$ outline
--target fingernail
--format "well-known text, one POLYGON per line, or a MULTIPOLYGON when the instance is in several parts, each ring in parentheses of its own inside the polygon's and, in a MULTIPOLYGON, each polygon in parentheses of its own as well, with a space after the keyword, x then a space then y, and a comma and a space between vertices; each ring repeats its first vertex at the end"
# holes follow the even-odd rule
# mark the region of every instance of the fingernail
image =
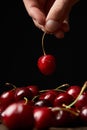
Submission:
POLYGON ((46 28, 48 32, 55 32, 60 26, 60 24, 56 21, 52 20, 48 20, 46 23, 46 28))

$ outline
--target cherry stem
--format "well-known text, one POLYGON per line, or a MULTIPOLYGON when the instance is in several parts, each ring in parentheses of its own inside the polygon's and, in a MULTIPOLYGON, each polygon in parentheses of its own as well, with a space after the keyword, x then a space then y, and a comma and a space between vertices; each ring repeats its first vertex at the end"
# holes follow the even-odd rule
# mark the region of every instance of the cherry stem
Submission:
POLYGON ((60 111, 61 110, 69 112, 75 115, 75 116, 79 116, 79 113, 72 110, 66 108, 56 107, 52 108, 50 107, 52 111, 60 111))
MULTIPOLYGON (((66 92, 64 90, 60 89, 56 88, 58 89, 53 89, 53 90, 62 92, 66 92)), ((48 91, 50 90, 41 90, 38 92, 43 93, 48 91)))
POLYGON ((71 85, 67 84, 63 84, 59 86, 54 90, 57 90, 64 87, 69 87, 71 85))
POLYGON ((86 81, 83 86, 79 94, 75 100, 69 105, 67 105, 63 104, 64 107, 69 108, 73 106, 77 101, 85 89, 86 89, 87 85, 87 81, 86 81))
MULTIPOLYGON (((50 91, 47 89, 45 90, 41 90, 38 92, 42 93, 50 91)), ((58 89, 52 89, 60 92, 66 92, 64 90, 58 89)), ((32 100, 34 101, 34 100, 40 96, 40 94, 35 96, 34 96, 32 100)))
POLYGON ((13 84, 7 82, 7 83, 4 84, 7 85, 11 85, 15 90, 16 88, 17 87, 13 84))
POLYGON ((46 55, 46 53, 44 47, 44 38, 46 34, 46 32, 44 32, 42 38, 42 46, 43 54, 46 55))
POLYGON ((28 102, 28 99, 25 97, 24 96, 25 104, 29 103, 28 102))
MULTIPOLYGON (((63 84, 54 89, 53 90, 65 92, 64 90, 60 89, 61 88, 65 87, 69 87, 70 85, 66 83, 67 84, 63 84)), ((42 93, 43 92, 49 91, 47 89, 46 90, 42 90, 38 91, 42 93)))
POLYGON ((48 89, 44 90, 40 90, 39 92, 41 93, 49 91, 48 89))
POLYGON ((32 101, 33 101, 41 95, 37 95, 33 97, 32 101))

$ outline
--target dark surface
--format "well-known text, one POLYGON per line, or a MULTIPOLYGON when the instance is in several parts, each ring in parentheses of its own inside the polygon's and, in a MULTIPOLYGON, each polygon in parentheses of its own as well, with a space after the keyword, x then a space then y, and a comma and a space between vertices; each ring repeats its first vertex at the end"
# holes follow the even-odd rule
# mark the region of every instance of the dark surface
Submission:
POLYGON ((85 1, 80 1, 73 9, 70 16, 70 32, 66 34, 64 39, 60 39, 62 40, 56 38, 52 35, 48 35, 45 40, 45 49, 47 53, 51 53, 52 54, 56 57, 57 61, 57 69, 55 73, 51 76, 43 76, 39 71, 37 67, 37 59, 42 55, 41 40, 43 32, 34 26, 32 20, 28 15, 21 0, 10 0, 6 1, 3 1, 1 4, 2 8, 1 12, 2 14, 0 19, 1 23, 0 36, 0 81, 3 82, 10 82, 18 86, 21 86, 29 84, 37 84, 41 89, 44 88, 53 88, 61 84, 66 83, 72 84, 83 85, 83 84, 87 79, 86 72, 87 74, 87 52, 86 45, 87 41, 86 34, 85 32, 87 23, 86 14, 86 7, 85 1))
MULTIPOLYGON (((87 127, 82 127, 72 128, 68 127, 70 128, 51 128, 48 130, 87 130, 87 127)), ((1 124, 0 126, 0 130, 8 130, 6 127, 1 124)), ((36 130, 35 128, 34 130, 36 130)))

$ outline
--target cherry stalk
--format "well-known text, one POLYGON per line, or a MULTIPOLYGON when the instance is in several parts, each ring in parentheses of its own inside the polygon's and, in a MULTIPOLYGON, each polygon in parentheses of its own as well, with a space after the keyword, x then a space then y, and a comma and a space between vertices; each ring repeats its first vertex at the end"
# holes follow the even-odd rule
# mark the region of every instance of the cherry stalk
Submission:
POLYGON ((64 107, 69 108, 70 108, 77 102, 81 95, 87 87, 87 81, 86 81, 83 86, 78 96, 77 97, 71 104, 67 105, 63 104, 64 107))
POLYGON ((42 37, 42 46, 43 54, 46 55, 46 53, 44 47, 44 39, 46 34, 45 31, 42 37))
POLYGON ((37 64, 38 67, 41 73, 45 75, 50 75, 54 73, 56 68, 56 60, 54 56, 50 54, 46 54, 44 47, 44 38, 46 34, 45 31, 42 37, 42 45, 43 55, 40 57, 39 58, 37 64))

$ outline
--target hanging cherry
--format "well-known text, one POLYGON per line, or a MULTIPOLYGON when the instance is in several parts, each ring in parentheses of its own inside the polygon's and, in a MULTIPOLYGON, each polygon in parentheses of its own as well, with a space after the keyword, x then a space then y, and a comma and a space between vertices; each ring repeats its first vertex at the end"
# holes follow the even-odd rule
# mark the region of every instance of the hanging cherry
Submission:
POLYGON ((41 57, 40 56, 38 60, 37 65, 41 73, 45 75, 50 75, 54 73, 56 68, 56 60, 54 56, 50 54, 46 54, 44 48, 44 41, 43 43, 44 39, 46 33, 44 33, 42 37, 42 45, 43 55, 41 57))

